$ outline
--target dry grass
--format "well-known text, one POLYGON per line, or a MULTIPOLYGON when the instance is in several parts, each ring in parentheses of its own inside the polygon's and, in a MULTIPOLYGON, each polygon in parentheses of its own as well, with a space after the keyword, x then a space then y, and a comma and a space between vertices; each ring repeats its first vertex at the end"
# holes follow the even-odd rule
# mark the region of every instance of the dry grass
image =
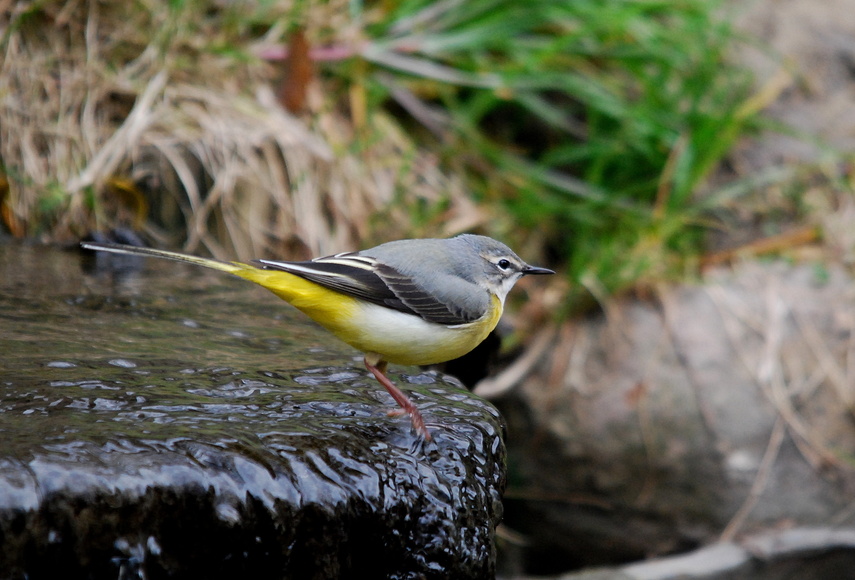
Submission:
MULTIPOLYGON (((419 150, 390 117, 376 112, 366 126, 356 127, 353 119, 366 113, 342 106, 348 91, 337 94, 314 79, 307 88, 309 110, 305 116, 290 115, 276 102, 275 88, 281 76, 277 67, 254 56, 259 45, 284 42, 293 6, 279 2, 274 8, 250 3, 223 7, 188 0, 173 6, 72 1, 44 3, 35 8, 24 2, 0 2, 0 26, 4 54, 0 76, 0 158, 8 180, 3 213, 5 225, 14 235, 39 237, 46 241, 72 241, 92 230, 137 225, 158 244, 177 245, 166 233, 175 222, 186 227, 185 249, 198 252, 203 247, 217 257, 302 256, 354 248, 364 242, 416 233, 443 235, 478 225, 486 217, 467 201, 461 182, 442 173, 435 159, 419 150), (411 232, 407 206, 416 202, 444 208, 421 232, 411 232), (246 33, 245 26, 264 11, 264 23, 274 22, 263 35, 246 33)), ((358 34, 346 20, 347 3, 336 0, 300 15, 310 32, 315 21, 344 39, 358 34)))

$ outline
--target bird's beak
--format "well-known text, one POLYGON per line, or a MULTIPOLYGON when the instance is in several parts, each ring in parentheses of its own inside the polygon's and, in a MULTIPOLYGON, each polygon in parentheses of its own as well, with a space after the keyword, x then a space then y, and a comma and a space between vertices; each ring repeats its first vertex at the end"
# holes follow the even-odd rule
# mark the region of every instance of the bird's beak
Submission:
POLYGON ((556 273, 552 270, 545 268, 526 265, 521 272, 525 275, 541 275, 554 274, 556 273))

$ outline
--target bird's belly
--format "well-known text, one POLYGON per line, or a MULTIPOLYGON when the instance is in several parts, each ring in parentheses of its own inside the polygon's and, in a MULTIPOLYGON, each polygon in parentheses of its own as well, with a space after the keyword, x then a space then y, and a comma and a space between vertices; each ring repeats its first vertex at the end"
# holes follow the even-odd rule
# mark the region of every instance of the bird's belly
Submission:
POLYGON ((346 329, 338 329, 337 336, 349 344, 366 353, 375 353, 388 362, 407 365, 425 365, 448 361, 461 356, 472 350, 493 330, 501 314, 501 304, 489 315, 467 324, 451 326, 433 323, 416 316, 369 303, 361 303, 359 308, 355 310, 346 329))

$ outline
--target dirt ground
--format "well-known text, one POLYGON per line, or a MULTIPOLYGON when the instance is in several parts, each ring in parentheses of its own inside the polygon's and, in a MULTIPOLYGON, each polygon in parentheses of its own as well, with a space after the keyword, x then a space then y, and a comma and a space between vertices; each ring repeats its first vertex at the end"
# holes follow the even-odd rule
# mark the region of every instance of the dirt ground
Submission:
MULTIPOLYGON (((771 117, 781 121, 807 136, 814 136, 832 146, 845 150, 855 151, 855 0, 757 0, 737 8, 739 27, 752 36, 760 38, 768 47, 757 46, 744 50, 744 62, 756 73, 759 87, 784 87, 780 95, 768 110, 771 117)), ((821 151, 807 139, 777 135, 771 135, 742 149, 740 153, 750 169, 768 167, 771 163, 813 161, 821 151)))

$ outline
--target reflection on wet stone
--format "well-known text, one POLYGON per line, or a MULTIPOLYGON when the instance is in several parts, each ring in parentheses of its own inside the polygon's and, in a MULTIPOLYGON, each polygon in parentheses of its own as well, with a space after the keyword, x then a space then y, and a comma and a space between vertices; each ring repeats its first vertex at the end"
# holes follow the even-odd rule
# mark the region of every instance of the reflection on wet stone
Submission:
POLYGON ((270 323, 270 303, 255 310, 249 308, 259 295, 239 284, 163 275, 150 282, 162 296, 139 296, 130 301, 98 296, 74 300, 84 282, 67 270, 69 259, 38 249, 0 247, 0 475, 0 577, 160 578, 165 577, 339 578, 346 577, 491 578, 494 574, 494 539, 505 479, 501 420, 493 407, 437 374, 391 375, 409 391, 425 415, 435 439, 427 444, 413 435, 408 417, 386 415, 394 402, 352 359, 352 350, 330 351, 329 338, 289 317, 270 323), (37 259, 56 276, 22 300, 18 263, 37 259), (180 297, 182 283, 195 289, 192 298, 180 297), (19 324, 31 308, 33 323, 19 324), (42 252, 39 256, 9 255, 15 252, 42 252), (191 316, 200 322, 200 328, 184 323, 191 316), (17 323, 1 318, 14 311, 17 323))

